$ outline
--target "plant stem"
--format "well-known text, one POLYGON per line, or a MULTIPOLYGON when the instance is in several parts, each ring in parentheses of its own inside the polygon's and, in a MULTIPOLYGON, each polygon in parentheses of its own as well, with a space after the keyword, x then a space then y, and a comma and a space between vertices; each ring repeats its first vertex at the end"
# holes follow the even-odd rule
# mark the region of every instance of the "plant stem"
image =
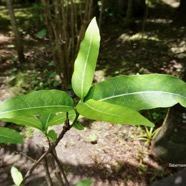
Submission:
POLYGON ((32 173, 34 170, 41 162, 47 155, 53 151, 60 141, 64 136, 65 135, 67 131, 69 131, 75 122, 76 122, 79 116, 79 114, 75 109, 76 115, 76 116, 72 124, 72 125, 70 125, 68 117, 68 111, 66 114, 66 119, 65 123, 63 127, 63 129, 54 143, 52 144, 51 145, 46 152, 42 154, 38 160, 37 160, 26 174, 21 184, 19 185, 23 185, 27 179, 32 173))
POLYGON ((68 126, 64 125, 63 128, 62 132, 60 134, 57 139, 46 152, 42 154, 38 160, 37 160, 26 174, 21 184, 22 185, 24 184, 27 178, 31 175, 34 170, 47 155, 48 154, 52 152, 54 148, 58 145, 59 141, 63 138, 67 131, 70 130, 71 126, 69 124, 68 126))
MULTIPOLYGON (((45 170, 47 182, 48 186, 52 186, 53 185, 52 181, 49 170, 47 159, 46 155, 43 160, 44 164, 43 165, 45 170)), ((43 151, 44 153, 44 149, 43 147, 43 151)))
POLYGON ((66 186, 69 186, 69 183, 66 175, 62 165, 61 164, 61 163, 58 158, 56 153, 52 151, 51 153, 53 156, 59 168, 59 169, 63 176, 65 180, 66 184, 66 186))
MULTIPOLYGON (((56 177, 62 186, 65 186, 61 175, 62 172, 61 171, 58 164, 59 161, 57 155, 55 147, 52 152, 51 150, 51 155, 52 155, 55 161, 54 164, 54 165, 56 169, 56 165, 57 163, 57 167, 58 169, 55 174, 56 177), (57 158, 58 161, 56 161, 57 158)), ((47 136, 46 134, 46 137, 48 141, 49 149, 51 146, 52 145, 50 140, 47 136)), ((68 115, 67 116, 68 118, 68 115)))

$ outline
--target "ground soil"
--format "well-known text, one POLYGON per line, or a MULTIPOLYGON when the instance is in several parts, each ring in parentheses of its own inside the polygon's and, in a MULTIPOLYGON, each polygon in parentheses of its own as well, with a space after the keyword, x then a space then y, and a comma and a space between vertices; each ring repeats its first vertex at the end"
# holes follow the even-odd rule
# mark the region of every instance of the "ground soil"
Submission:
MULTIPOLYGON (((113 125, 105 122, 84 120, 82 122, 86 130, 80 131, 73 128, 67 133, 56 149, 59 158, 62 163, 71 186, 80 180, 90 178, 93 180, 93 185, 98 186, 116 185, 121 186, 147 186, 155 180, 171 175, 176 170, 169 168, 167 163, 163 162, 154 158, 151 153, 150 144, 139 139, 144 132, 143 128, 134 126, 120 125, 113 125)), ((145 27, 142 29, 142 22, 136 21, 131 29, 126 28, 123 18, 118 18, 110 17, 104 20, 101 30, 101 46, 97 69, 95 76, 95 81, 99 82, 107 78, 121 74, 131 74, 166 73, 179 76, 184 66, 184 62, 186 58, 186 44, 185 25, 177 24, 174 21, 175 10, 167 5, 162 5, 165 7, 159 7, 150 11, 145 27)), ((3 146, 0 150, 0 185, 7 186, 13 185, 10 175, 10 167, 13 165, 19 168, 23 173, 27 172, 34 160, 38 158, 41 153, 43 146, 47 149, 47 144, 40 133, 36 131, 21 129, 25 137, 25 145, 17 145, 3 146)), ((15 65, 14 60, 16 53, 14 47, 11 47, 13 39, 9 33, 0 29, 0 87, 0 102, 17 94, 12 87, 10 78, 14 73, 15 65)), ((47 67, 46 60, 50 60, 45 52, 49 49, 42 47, 34 47, 40 42, 25 35, 25 40, 31 40, 25 51, 27 62, 28 72, 28 76, 36 69, 42 71, 43 66, 47 67), (37 65, 32 63, 37 60, 37 65)), ((39 166, 28 180, 26 185, 46 185, 45 172, 43 166, 39 166)), ((50 161, 49 167, 56 182, 54 167, 50 161)), ((63 129, 60 125, 54 128, 58 134, 63 129)), ((157 124, 162 124, 162 118, 157 124)), ((20 87, 24 89, 26 87, 21 85, 20 87)), ((6 125, 2 122, 1 125, 6 125)))

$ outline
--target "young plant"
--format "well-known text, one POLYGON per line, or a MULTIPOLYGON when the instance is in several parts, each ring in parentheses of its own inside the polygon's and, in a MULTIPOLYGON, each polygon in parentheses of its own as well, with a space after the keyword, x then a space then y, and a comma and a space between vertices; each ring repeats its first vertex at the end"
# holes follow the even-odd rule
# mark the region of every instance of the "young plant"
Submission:
MULTIPOLYGON (((74 70, 72 78, 72 87, 74 92, 79 99, 78 101, 73 100, 66 92, 58 90, 42 90, 19 96, 5 100, 4 102, 0 104, 0 119, 6 122, 10 122, 35 128, 44 133, 46 137, 52 139, 55 143, 49 143, 49 148, 36 162, 27 173, 23 179, 23 183, 32 172, 47 155, 47 154, 51 153, 56 161, 58 161, 54 152, 55 148, 68 130, 74 127, 78 129, 83 129, 82 125, 78 122, 79 116, 91 119, 104 121, 119 124, 142 125, 148 127, 152 127, 155 125, 140 114, 138 111, 151 109, 159 107, 169 107, 179 103, 186 108, 186 84, 181 80, 175 77, 169 75, 155 74, 147 75, 117 76, 97 84, 92 85, 98 54, 99 53, 100 37, 99 30, 95 18, 93 18, 86 31, 85 36, 80 46, 80 49, 74 65, 74 70), (63 124, 64 122, 61 132, 58 137, 54 131, 49 129, 51 126, 63 124)), ((12 142, 10 132, 7 131, 7 136, 9 136, 9 140, 2 142, 12 142)), ((15 137, 20 140, 17 142, 22 142, 19 137, 15 137)), ((65 180, 65 176, 61 170, 64 178, 65 180)))
POLYGON ((150 144, 153 138, 158 132, 160 129, 161 128, 158 128, 154 130, 154 128, 153 127, 147 128, 149 127, 145 127, 145 130, 143 134, 138 137, 138 140, 141 140, 146 142, 146 143, 150 144))

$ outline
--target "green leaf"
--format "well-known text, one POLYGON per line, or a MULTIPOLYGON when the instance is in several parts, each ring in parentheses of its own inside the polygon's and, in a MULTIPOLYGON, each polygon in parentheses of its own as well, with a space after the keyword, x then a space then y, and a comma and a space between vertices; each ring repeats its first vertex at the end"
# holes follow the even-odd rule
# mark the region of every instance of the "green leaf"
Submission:
POLYGON ((84 130, 84 126, 78 121, 76 121, 73 125, 73 127, 77 129, 78 130, 84 130))
POLYGON ((39 129, 40 130, 42 130, 42 126, 41 123, 38 118, 37 118, 33 116, 15 116, 17 117, 7 118, 1 118, 1 120, 6 122, 10 122, 21 125, 28 126, 39 129))
POLYGON ((60 112, 67 112, 73 109, 74 103, 71 97, 66 93, 62 91, 56 90, 42 90, 40 91, 35 91, 31 93, 24 95, 22 95, 12 98, 6 100, 0 104, 0 119, 3 118, 13 118, 25 115, 28 116, 36 115, 49 114, 60 112))
MULTIPOLYGON (((50 118, 52 119, 49 120, 47 125, 50 126, 59 125, 64 123, 66 119, 66 113, 57 113, 56 115, 52 115, 54 116, 50 118)), ((75 111, 73 110, 71 111, 69 111, 68 114, 68 119, 72 121, 75 119, 76 115, 75 111)))
POLYGON ((21 182, 23 181, 23 177, 22 174, 16 167, 12 166, 11 171, 11 176, 16 186, 20 186, 21 182))
POLYGON ((0 127, 0 143, 9 143, 16 144, 23 143, 23 140, 21 135, 16 131, 15 130, 4 127, 0 127))
POLYGON ((121 76, 115 77, 100 83, 92 87, 89 92, 84 101, 91 99, 98 100, 102 102, 106 102, 131 108, 138 111, 140 110, 157 108, 158 107, 169 107, 179 103, 186 108, 186 83, 179 79, 173 76, 160 74, 153 74, 149 75, 143 75, 121 76))
POLYGON ((74 70, 74 72, 72 78, 72 87, 76 95, 83 100, 83 99, 86 95, 91 87, 94 75, 96 64, 99 51, 100 39, 99 29, 97 25, 96 20, 97 19, 93 18, 88 27, 86 31, 85 36, 82 42, 81 43, 79 52, 77 57, 75 61, 74 70))
POLYGON ((50 130, 47 134, 47 136, 53 140, 54 142, 57 138, 57 135, 55 131, 54 130, 50 130))
POLYGON ((40 39, 45 37, 47 32, 46 33, 46 29, 43 29, 37 33, 36 36, 36 37, 40 38, 40 39))
POLYGON ((42 131, 45 131, 46 132, 48 128, 48 124, 50 121, 55 115, 53 114, 43 114, 45 115, 41 115, 39 118, 40 121, 42 126, 42 131))
POLYGON ((138 112, 126 107, 121 106, 112 104, 105 102, 97 101, 93 100, 89 100, 83 103, 79 103, 76 107, 77 111, 82 115, 89 119, 104 121, 116 124, 122 124, 141 125, 153 127, 154 125, 148 120, 138 113, 138 112))
POLYGON ((82 180, 75 185, 76 186, 91 186, 92 182, 92 180, 90 179, 86 179, 88 180, 82 180))

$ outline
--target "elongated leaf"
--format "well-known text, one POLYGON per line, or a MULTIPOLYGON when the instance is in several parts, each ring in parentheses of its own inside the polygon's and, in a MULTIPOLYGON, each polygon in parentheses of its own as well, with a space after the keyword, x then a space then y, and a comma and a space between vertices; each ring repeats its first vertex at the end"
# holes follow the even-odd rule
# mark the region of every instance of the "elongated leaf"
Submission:
POLYGON ((42 130, 42 125, 38 118, 37 118, 33 116, 15 116, 17 117, 5 118, 1 118, 1 120, 6 122, 10 122, 21 125, 28 126, 39 129, 40 130, 42 130))
POLYGON ((86 31, 85 36, 82 42, 81 43, 79 52, 77 57, 75 61, 74 70, 74 72, 72 78, 72 87, 75 93, 82 101, 84 97, 85 97, 89 90, 92 84, 93 79, 97 60, 99 50, 100 38, 99 30, 95 18, 93 18, 86 31))
POLYGON ((79 103, 76 108, 79 113, 84 116, 90 119, 99 120, 108 122, 116 124, 122 124, 141 125, 153 127, 154 125, 148 120, 141 115, 136 111, 133 110, 129 108, 116 105, 105 102, 102 102, 93 100, 89 100, 83 103, 79 103))
POLYGON ((11 175, 14 182, 16 186, 20 186, 21 182, 23 181, 23 177, 22 174, 16 167, 12 166, 11 171, 11 175))
POLYGON ((23 140, 21 135, 16 131, 15 130, 4 127, 0 127, 0 143, 10 143, 14 144, 23 143, 23 140))
POLYGON ((35 91, 31 93, 25 95, 21 95, 4 101, 4 102, 0 104, 0 119, 3 118, 8 118, 20 116, 25 115, 29 116, 39 114, 50 114, 58 112, 66 112, 72 110, 74 104, 72 98, 66 93, 62 91, 56 90, 43 90, 39 91, 35 91))
POLYGON ((96 85, 91 88, 90 91, 84 100, 92 99, 102 101, 131 108, 137 110, 150 109, 160 107, 169 107, 179 103, 186 108, 186 83, 179 79, 173 76, 160 74, 153 74, 149 75, 142 75, 124 76, 120 76, 107 80, 96 85))

